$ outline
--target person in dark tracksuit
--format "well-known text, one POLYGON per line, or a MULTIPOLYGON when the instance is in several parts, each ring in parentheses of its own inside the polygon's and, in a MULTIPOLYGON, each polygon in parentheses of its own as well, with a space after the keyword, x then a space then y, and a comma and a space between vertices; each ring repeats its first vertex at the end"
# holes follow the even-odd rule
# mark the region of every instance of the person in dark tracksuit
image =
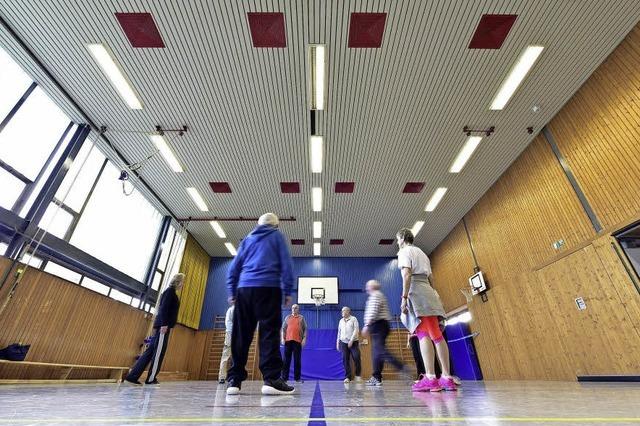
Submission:
POLYGON ((236 395, 240 393, 242 381, 246 380, 247 373, 245 368, 251 343, 257 325, 259 325, 259 342, 260 368, 264 382, 262 393, 266 395, 289 394, 295 390, 281 379, 281 373, 283 364, 279 348, 282 319, 282 306, 283 294, 287 308, 291 303, 291 293, 293 285, 292 261, 285 238, 278 229, 279 219, 274 213, 266 213, 259 218, 258 225, 242 242, 227 274, 227 288, 230 302, 235 304, 231 342, 232 366, 228 373, 227 395, 236 395))
POLYGON ((162 293, 157 313, 153 325, 154 333, 147 348, 131 369, 125 379, 125 381, 133 384, 140 385, 139 379, 146 367, 150 364, 149 371, 145 383, 149 385, 158 384, 157 375, 160 371, 163 359, 165 355, 168 344, 170 330, 176 325, 180 302, 176 292, 181 288, 184 282, 185 274, 179 273, 172 277, 168 288, 162 293))

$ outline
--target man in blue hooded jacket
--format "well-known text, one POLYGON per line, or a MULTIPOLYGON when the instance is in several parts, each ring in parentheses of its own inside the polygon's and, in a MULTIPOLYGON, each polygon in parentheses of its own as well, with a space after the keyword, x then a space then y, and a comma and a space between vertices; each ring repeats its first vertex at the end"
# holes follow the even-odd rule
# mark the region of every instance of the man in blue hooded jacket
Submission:
POLYGON ((249 350, 256 327, 259 323, 259 344, 260 368, 264 382, 261 393, 268 395, 289 394, 295 390, 281 379, 282 361, 279 347, 282 318, 281 310, 283 295, 287 308, 291 303, 291 293, 293 286, 292 261, 284 236, 278 229, 279 219, 274 213, 266 213, 259 218, 258 225, 242 242, 227 274, 227 286, 229 303, 235 303, 235 309, 231 342, 232 366, 228 374, 227 395, 236 395, 240 392, 241 384, 247 377, 246 366, 249 350))

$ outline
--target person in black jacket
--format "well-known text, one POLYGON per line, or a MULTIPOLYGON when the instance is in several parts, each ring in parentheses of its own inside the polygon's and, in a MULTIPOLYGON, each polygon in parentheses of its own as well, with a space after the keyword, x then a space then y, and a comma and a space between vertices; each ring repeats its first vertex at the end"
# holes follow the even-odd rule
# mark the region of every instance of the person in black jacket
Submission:
POLYGON ((185 274, 180 273, 173 276, 167 289, 162 293, 156 317, 153 324, 154 334, 146 350, 139 358, 124 380, 137 385, 141 385, 139 379, 147 365, 151 364, 145 383, 150 385, 159 383, 156 378, 161 368, 162 363, 167 347, 169 338, 170 330, 176 325, 180 302, 176 292, 181 288, 184 283, 185 274))

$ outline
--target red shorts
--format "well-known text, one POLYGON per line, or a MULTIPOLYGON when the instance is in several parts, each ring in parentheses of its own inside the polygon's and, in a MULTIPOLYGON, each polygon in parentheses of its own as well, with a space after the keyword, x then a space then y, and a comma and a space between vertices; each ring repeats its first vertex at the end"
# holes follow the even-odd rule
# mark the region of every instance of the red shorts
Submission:
POLYGON ((438 343, 444 339, 444 338, 440 329, 439 320, 437 316, 424 316, 420 318, 420 323, 415 331, 416 336, 421 340, 428 335, 434 343, 438 343))

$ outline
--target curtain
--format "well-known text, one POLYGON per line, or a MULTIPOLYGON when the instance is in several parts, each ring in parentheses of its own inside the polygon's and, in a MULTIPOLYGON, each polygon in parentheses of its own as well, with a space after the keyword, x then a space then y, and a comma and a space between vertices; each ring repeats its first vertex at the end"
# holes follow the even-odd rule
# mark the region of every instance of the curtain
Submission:
POLYGON ((188 235, 181 264, 180 271, 186 275, 184 285, 179 295, 181 303, 178 318, 178 322, 186 326, 198 330, 209 269, 210 258, 206 251, 202 248, 192 236, 188 235))

